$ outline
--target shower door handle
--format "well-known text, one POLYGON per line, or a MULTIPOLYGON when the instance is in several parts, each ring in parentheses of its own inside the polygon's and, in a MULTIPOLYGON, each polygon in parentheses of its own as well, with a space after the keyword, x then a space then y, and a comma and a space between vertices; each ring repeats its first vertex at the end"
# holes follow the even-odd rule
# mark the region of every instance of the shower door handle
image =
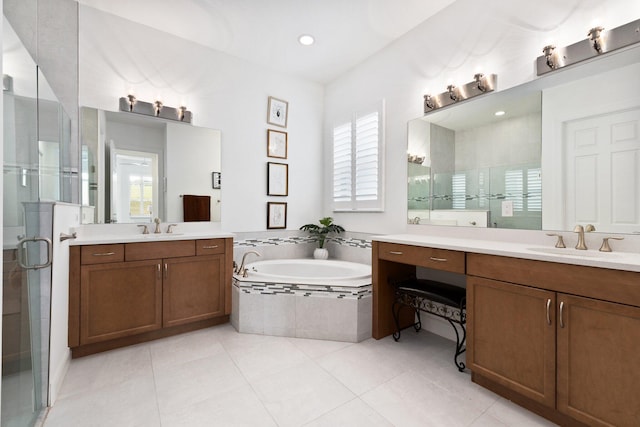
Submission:
POLYGON ((20 267, 24 269, 35 270, 45 268, 51 266, 52 262, 52 242, 49 238, 43 237, 33 237, 29 238, 23 238, 19 240, 17 247, 17 261, 20 267), (26 253, 26 248, 25 244, 31 242, 46 242, 47 253, 46 262, 43 264, 35 264, 31 265, 27 264, 26 253))

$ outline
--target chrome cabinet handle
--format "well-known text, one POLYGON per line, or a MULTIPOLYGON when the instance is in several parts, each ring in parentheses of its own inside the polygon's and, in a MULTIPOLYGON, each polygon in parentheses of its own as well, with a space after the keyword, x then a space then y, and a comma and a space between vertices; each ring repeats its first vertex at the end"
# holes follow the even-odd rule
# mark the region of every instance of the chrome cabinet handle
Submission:
POLYGON ((164 265, 164 274, 165 280, 168 276, 168 265, 166 262, 164 265))
POLYGON ((93 253, 92 256, 110 256, 115 255, 115 252, 108 252, 104 253, 93 253))
POLYGON ((437 262, 445 262, 449 261, 445 258, 430 257, 429 259, 432 261, 437 262))
POLYGON ((400 251, 389 251, 389 254, 396 255, 401 255, 404 253, 400 251))
POLYGON ((218 248, 218 245, 207 245, 209 246, 204 246, 201 248, 206 249, 213 249, 218 248))
POLYGON ((560 305, 560 327, 563 328, 565 327, 564 324, 563 318, 564 302, 561 302, 560 305))
POLYGON ((551 299, 549 299, 547 300, 546 309, 546 314, 547 324, 550 325, 551 325, 550 311, 551 303, 552 303, 551 299))
POLYGON ((157 276, 159 280, 161 276, 161 265, 159 264, 157 264, 157 276))

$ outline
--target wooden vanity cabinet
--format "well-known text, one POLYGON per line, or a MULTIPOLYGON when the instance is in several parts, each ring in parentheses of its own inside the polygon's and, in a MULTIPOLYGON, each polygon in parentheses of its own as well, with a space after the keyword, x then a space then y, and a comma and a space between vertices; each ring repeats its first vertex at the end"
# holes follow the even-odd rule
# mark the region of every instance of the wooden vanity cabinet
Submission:
MULTIPOLYGON (((395 297, 395 289, 389 281, 415 275, 417 267, 421 267, 461 274, 465 274, 465 252, 401 244, 372 241, 372 248, 373 319, 372 332, 373 338, 380 339, 392 334, 397 329, 392 314, 392 307, 395 297)), ((400 314, 399 322, 401 327, 405 327, 414 323, 415 314, 410 310, 402 310, 400 314)))
POLYGON ((640 350, 640 274, 630 272, 478 254, 467 254, 467 302, 468 326, 467 359, 474 381, 562 425, 619 426, 640 426, 640 370, 636 368, 636 360, 640 350))
POLYGON ((85 265, 81 266, 81 277, 80 344, 89 344, 155 330, 162 327, 162 283, 160 267, 161 260, 146 260, 148 261, 106 263, 85 265))
POLYGON ((147 242, 100 245, 74 246, 70 247, 70 283, 69 344, 75 357, 221 323, 228 321, 230 310, 230 290, 232 270, 232 239, 213 239, 147 242))

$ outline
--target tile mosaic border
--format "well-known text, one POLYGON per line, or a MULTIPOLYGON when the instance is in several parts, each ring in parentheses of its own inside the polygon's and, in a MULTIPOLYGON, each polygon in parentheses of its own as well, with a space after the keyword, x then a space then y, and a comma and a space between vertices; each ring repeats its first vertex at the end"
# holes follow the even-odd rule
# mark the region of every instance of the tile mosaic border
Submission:
POLYGON ((233 278, 233 285, 238 288, 240 292, 248 294, 263 294, 268 295, 287 294, 306 297, 318 297, 342 299, 361 299, 368 296, 372 296, 372 285, 368 284, 356 287, 350 287, 327 285, 287 284, 276 283, 254 282, 241 281, 235 278, 233 278))
MULTIPOLYGON (((307 236, 287 236, 285 237, 272 237, 256 238, 234 239, 234 247, 252 247, 267 246, 290 245, 313 243, 316 241, 311 237, 307 236)), ((328 244, 366 249, 372 249, 371 239, 335 237, 327 241, 328 244)))

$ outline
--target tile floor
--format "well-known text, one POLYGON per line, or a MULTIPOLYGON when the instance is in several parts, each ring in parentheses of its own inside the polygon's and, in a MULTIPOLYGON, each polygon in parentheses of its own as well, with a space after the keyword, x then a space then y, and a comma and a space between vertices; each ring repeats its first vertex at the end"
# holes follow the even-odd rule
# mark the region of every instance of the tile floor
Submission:
POLYGON ((476 426, 552 426, 549 422, 472 383, 469 373, 459 373, 452 363, 454 343, 424 331, 417 334, 410 330, 405 331, 399 344, 389 338, 377 341, 372 339, 356 344, 328 341, 239 334, 228 324, 170 338, 73 360, 58 399, 46 418, 45 427, 68 426, 261 426, 476 426))

